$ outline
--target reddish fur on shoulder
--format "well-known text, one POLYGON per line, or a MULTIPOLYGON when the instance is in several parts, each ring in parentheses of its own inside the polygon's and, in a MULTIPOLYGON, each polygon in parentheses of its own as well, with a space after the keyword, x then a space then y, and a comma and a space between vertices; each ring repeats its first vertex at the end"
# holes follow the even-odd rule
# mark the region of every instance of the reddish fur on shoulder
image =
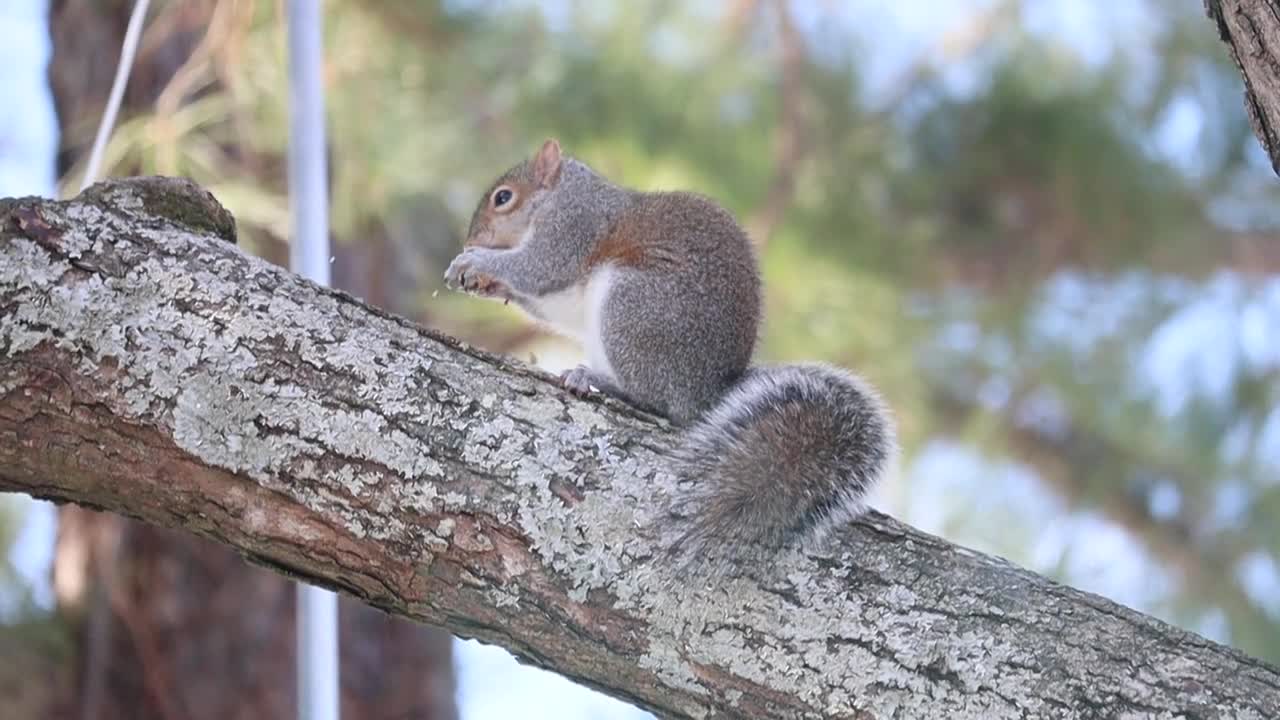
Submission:
POLYGON ((676 262, 676 254, 662 244, 665 228, 652 213, 631 211, 624 214, 608 233, 597 245, 586 260, 587 267, 591 268, 610 263, 619 266, 640 268, 676 262))

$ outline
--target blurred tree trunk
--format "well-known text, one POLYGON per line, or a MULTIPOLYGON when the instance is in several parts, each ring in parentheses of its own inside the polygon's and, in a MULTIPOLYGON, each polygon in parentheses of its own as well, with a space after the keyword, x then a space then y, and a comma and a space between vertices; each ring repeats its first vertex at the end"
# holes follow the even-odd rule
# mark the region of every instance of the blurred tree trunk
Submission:
MULTIPOLYGON (((147 718, 198 720, 285 718, 296 715, 294 691, 294 586, 273 573, 247 565, 233 552, 197 537, 122 519, 116 515, 69 507, 61 509, 55 559, 55 584, 60 610, 78 626, 79 671, 76 675, 72 717, 128 720, 147 718)), ((342 660, 342 713, 344 718, 454 718, 450 635, 398 620, 343 597, 340 602, 342 660)))
MULTIPOLYGON (((54 562, 54 587, 59 610, 72 626, 74 667, 65 699, 35 717, 196 719, 200 718, 291 718, 295 712, 295 585, 268 571, 246 565, 234 552, 189 535, 146 526, 117 516, 66 506, 60 510, 54 562)), ((343 717, 449 720, 456 717, 450 634, 411 624, 344 598, 340 600, 343 717)), ((64 175, 85 155, 110 87, 133 0, 53 0, 49 14, 54 50, 49 72, 62 134, 57 170, 64 175)), ((126 94, 120 120, 149 109, 200 41, 217 4, 212 0, 155 1, 126 94)), ((374 268, 340 285, 377 302, 378 270, 374 268)), ((373 265, 386 261, 375 253, 373 265)))

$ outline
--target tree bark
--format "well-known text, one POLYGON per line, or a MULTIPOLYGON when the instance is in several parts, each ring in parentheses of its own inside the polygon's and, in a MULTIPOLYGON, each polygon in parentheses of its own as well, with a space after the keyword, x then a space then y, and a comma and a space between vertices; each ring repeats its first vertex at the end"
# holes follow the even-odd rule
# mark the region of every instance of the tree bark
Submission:
POLYGON ((666 467, 673 436, 665 424, 613 401, 576 401, 541 372, 511 365, 246 255, 233 246, 234 221, 209 195, 186 181, 150 178, 99 184, 73 202, 0 201, 0 488, 117 512, 231 545, 251 561, 337 590, 390 613, 505 647, 521 657, 668 717, 683 718, 1272 718, 1280 716, 1280 670, 1087 593, 1073 590, 874 514, 841 530, 823 547, 786 549, 773 564, 711 583, 677 573, 657 553, 680 489, 666 467))
POLYGON ((1273 171, 1280 175, 1280 0, 1204 0, 1207 14, 1217 25, 1220 38, 1228 45, 1232 57, 1241 71, 1245 87, 1244 100, 1249 122, 1271 162, 1273 171))

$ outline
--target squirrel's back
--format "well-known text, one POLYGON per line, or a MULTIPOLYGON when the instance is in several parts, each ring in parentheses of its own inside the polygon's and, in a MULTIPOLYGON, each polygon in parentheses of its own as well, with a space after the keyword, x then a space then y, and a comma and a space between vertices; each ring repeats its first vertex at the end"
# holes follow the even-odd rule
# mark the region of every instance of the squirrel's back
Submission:
POLYGON ((707 412, 747 369, 757 341, 762 303, 762 289, 754 249, 749 239, 727 210, 703 196, 680 192, 638 193, 596 248, 588 264, 608 265, 612 273, 602 329, 611 369, 632 400, 667 415, 682 425, 707 412))
POLYGON ((712 199, 690 192, 634 192, 631 200, 590 255, 588 265, 611 261, 622 266, 646 269, 656 269, 701 279, 714 286, 718 279, 729 278, 739 282, 741 289, 759 296, 760 284, 754 247, 748 236, 730 212, 712 199))

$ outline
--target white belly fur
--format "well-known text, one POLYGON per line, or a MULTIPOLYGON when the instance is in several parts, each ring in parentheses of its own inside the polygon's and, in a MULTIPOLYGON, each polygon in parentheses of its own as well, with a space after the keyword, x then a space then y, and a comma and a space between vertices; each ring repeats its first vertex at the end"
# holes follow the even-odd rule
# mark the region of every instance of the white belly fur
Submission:
POLYGON ((617 272, 612 266, 605 265, 596 269, 585 282, 536 300, 537 319, 549 325, 553 330, 576 341, 581 345, 586 356, 586 364, 590 369, 611 379, 616 379, 608 360, 604 345, 602 330, 604 307, 617 272))

